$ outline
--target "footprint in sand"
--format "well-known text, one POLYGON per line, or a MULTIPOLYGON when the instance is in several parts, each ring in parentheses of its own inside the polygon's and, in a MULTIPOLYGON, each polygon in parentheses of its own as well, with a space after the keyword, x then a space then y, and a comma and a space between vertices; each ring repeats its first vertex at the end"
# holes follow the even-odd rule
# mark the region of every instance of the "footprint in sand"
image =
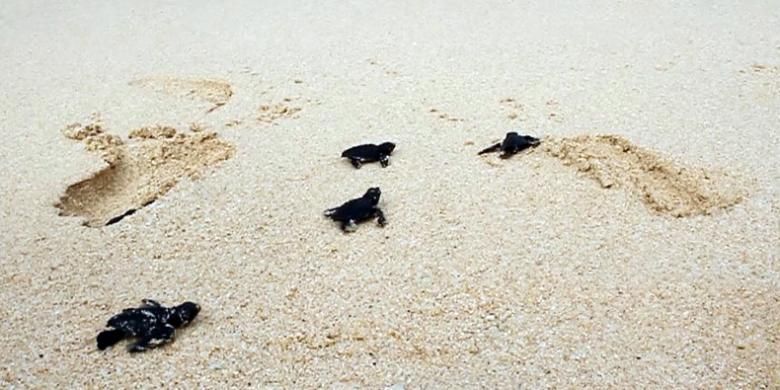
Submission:
MULTIPOLYGON (((525 105, 519 102, 514 98, 506 98, 499 100, 499 104, 503 111, 506 112, 506 117, 512 121, 516 120, 525 121, 529 119, 529 115, 525 105)), ((563 118, 560 112, 559 103, 553 99, 545 101, 546 119, 559 123, 563 122, 563 118)))
POLYGON ((676 217, 686 217, 698 215, 708 215, 720 209, 726 209, 739 203, 747 196, 746 185, 735 178, 725 173, 685 166, 660 156, 655 152, 636 146, 621 136, 613 135, 585 135, 576 137, 556 139, 552 138, 544 139, 539 149, 548 155, 560 160, 567 166, 571 166, 584 175, 594 180, 603 188, 621 187, 637 195, 651 211, 676 217))
POLYGON ((499 101, 499 103, 502 108, 506 113, 507 118, 513 121, 518 119, 524 121, 528 119, 528 116, 525 110, 525 106, 517 101, 513 98, 504 98, 499 101))
POLYGON ((151 89, 157 92, 181 98, 185 98, 208 103, 212 106, 206 111, 209 113, 224 105, 229 101, 233 94, 231 85, 225 81, 213 79, 193 79, 162 77, 150 77, 131 81, 129 85, 142 87, 151 89))
POLYGON ((440 110, 436 108, 431 108, 430 110, 429 108, 429 113, 439 118, 440 120, 452 122, 464 122, 465 120, 461 118, 451 116, 450 114, 443 112, 440 110))
POLYGON ((181 133, 171 127, 158 126, 141 128, 131 131, 126 142, 117 136, 105 132, 100 123, 92 123, 87 125, 71 124, 62 131, 66 137, 82 142, 88 151, 99 152, 107 166, 90 177, 69 186, 56 205, 62 216, 77 216, 85 218, 85 226, 96 227, 116 223, 126 216, 151 203, 169 191, 185 176, 195 180, 209 167, 232 157, 235 148, 230 144, 221 140, 212 132, 181 133))
POLYGON ((765 104, 774 104, 775 100, 780 96, 780 65, 775 65, 754 64, 748 69, 744 69, 739 71, 743 76, 743 82, 751 88, 751 93, 756 100, 765 104))
MULTIPOLYGON (((254 120, 258 123, 265 125, 278 125, 282 120, 299 118, 301 112, 306 107, 312 105, 321 105, 319 101, 303 97, 299 95, 292 97, 279 97, 278 88, 274 85, 270 85, 264 90, 259 92, 265 102, 259 106, 253 115, 249 117, 239 118, 230 120, 224 123, 224 126, 229 128, 241 126, 254 120)), ((294 89, 300 89, 304 81, 300 79, 292 79, 290 80, 294 85, 294 89)))
POLYGON ((370 65, 379 67, 383 70, 384 74, 391 77, 395 77, 401 75, 399 74, 401 73, 394 69, 390 68, 376 59, 372 58, 366 60, 366 62, 370 65))
POLYGON ((290 118, 299 118, 298 114, 303 108, 297 105, 293 102, 301 99, 285 98, 280 102, 261 105, 258 109, 256 118, 259 122, 267 124, 276 125, 279 120, 290 118))
POLYGON ((559 104, 556 100, 552 99, 546 102, 545 105, 547 112, 547 118, 555 122, 560 123, 564 120, 560 113, 559 104))

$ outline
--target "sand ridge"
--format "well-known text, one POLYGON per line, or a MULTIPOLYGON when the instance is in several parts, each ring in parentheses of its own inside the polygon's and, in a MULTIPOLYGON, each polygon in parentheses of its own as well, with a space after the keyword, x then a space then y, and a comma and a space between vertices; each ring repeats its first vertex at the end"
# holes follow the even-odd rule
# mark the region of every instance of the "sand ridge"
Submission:
POLYGON ((594 180, 603 188, 621 187, 635 193, 649 209, 657 213, 680 217, 711 214, 717 210, 726 209, 741 202, 747 194, 744 184, 736 185, 736 178, 723 172, 687 166, 663 157, 656 152, 637 146, 620 135, 583 135, 567 138, 550 138, 543 140, 540 149, 546 154, 560 160, 566 165, 574 168, 585 176, 594 180))
POLYGON ((62 216, 79 216, 85 218, 85 225, 95 227, 116 222, 120 219, 151 203, 174 187, 178 181, 185 177, 197 179, 206 168, 233 157, 234 146, 218 138, 215 132, 180 133, 174 128, 166 126, 143 127, 130 132, 128 142, 123 142, 118 136, 106 133, 100 123, 76 124, 66 126, 63 133, 66 137, 83 142, 87 150, 100 153, 107 166, 90 177, 69 186, 56 206, 62 216))

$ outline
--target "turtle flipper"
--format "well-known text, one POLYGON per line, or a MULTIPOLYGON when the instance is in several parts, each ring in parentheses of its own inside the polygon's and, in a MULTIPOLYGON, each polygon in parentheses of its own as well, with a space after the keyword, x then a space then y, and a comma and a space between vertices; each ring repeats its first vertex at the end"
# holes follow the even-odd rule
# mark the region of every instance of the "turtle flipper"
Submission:
POLYGON ((168 324, 154 328, 147 334, 143 336, 135 343, 129 347, 129 352, 133 353, 145 351, 145 350, 157 347, 173 340, 175 333, 175 328, 168 324))
POLYGON ((502 143, 497 143, 479 152, 478 155, 500 151, 502 143))
POLYGON ((120 215, 113 217, 106 222, 104 226, 108 226, 119 222, 126 217, 134 214, 137 210, 138 209, 132 208, 131 208, 120 215))
POLYGON ((155 300, 149 299, 143 299, 142 302, 141 308, 148 308, 161 307, 161 304, 155 300))
POLYGON ((387 222, 385 217, 384 214, 381 209, 375 207, 374 214, 377 218, 377 222, 379 226, 383 227, 385 226, 387 222))
POLYGON ((341 223, 341 230, 345 233, 349 233, 353 232, 357 229, 357 225, 355 221, 356 220, 349 219, 351 220, 343 221, 341 223))
POLYGON ((329 217, 333 216, 339 209, 338 207, 334 208, 331 208, 324 211, 324 216, 329 217))
POLYGON ((355 167, 353 168, 360 169, 362 165, 362 162, 357 158, 350 158, 350 162, 355 167))
POLYGON ((383 154, 381 155, 379 160, 382 167, 386 167, 388 166, 390 162, 389 159, 389 155, 385 154, 383 154))
POLYGON ((99 333, 97 337, 97 347, 99 350, 103 350, 117 343, 123 339, 125 335, 124 332, 118 329, 108 329, 99 333))

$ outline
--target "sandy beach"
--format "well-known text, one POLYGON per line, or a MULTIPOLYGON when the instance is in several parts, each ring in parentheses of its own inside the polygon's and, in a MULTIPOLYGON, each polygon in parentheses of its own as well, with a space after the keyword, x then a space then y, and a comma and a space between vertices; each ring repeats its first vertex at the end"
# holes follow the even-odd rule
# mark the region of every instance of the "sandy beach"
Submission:
POLYGON ((357 388, 364 389, 655 388, 780 389, 780 5, 776 1, 640 3, 400 1, 387 2, 151 1, 118 2, 5 0, 0 8, 0 129, 0 227, 0 388, 357 388), (138 354, 128 354, 126 341, 100 352, 94 340, 111 316, 150 297, 168 305, 194 300, 203 310, 169 345, 138 354), (347 235, 322 212, 363 194, 370 187, 381 187, 386 227, 369 220, 347 235), (388 141, 398 144, 387 168, 372 163, 355 170, 340 154, 349 146, 388 141), (477 153, 514 131, 541 138, 542 144, 507 159, 477 153))

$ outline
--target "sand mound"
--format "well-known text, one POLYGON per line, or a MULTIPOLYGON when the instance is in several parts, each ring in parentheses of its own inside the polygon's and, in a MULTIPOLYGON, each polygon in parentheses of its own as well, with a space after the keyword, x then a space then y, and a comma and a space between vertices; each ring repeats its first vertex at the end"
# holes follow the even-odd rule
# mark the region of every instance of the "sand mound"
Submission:
POLYGON ((599 135, 557 139, 546 139, 542 144, 542 150, 596 181, 604 188, 621 187, 637 194, 650 209, 659 213, 680 217, 710 214, 714 211, 732 206, 740 202, 746 194, 742 186, 736 184, 734 178, 722 173, 680 165, 664 158, 653 152, 636 146, 620 136, 610 135, 599 135))
POLYGON ((66 127, 63 132, 66 137, 83 142, 88 150, 101 152, 102 158, 109 165, 89 178, 69 186, 56 206, 61 210, 60 215, 85 217, 85 225, 95 227, 113 223, 149 204, 173 188, 182 177, 197 179, 205 168, 231 157, 234 150, 233 146, 217 138, 215 133, 203 132, 187 134, 179 133, 173 128, 158 126, 137 129, 130 132, 128 142, 124 142, 117 136, 105 133, 101 125, 96 123, 84 126, 77 124, 66 127))
POLYGON ((207 112, 211 112, 226 104, 232 96, 233 92, 230 84, 222 80, 199 79, 167 78, 145 78, 132 81, 128 84, 135 86, 139 86, 149 88, 175 97, 188 98, 207 102, 213 105, 207 112))

